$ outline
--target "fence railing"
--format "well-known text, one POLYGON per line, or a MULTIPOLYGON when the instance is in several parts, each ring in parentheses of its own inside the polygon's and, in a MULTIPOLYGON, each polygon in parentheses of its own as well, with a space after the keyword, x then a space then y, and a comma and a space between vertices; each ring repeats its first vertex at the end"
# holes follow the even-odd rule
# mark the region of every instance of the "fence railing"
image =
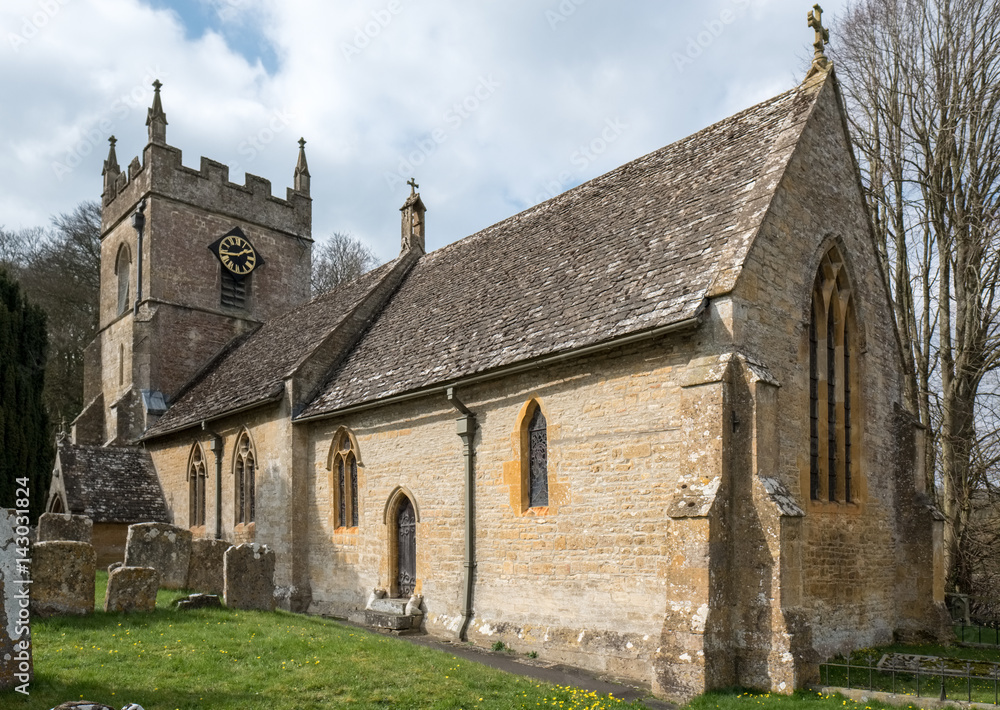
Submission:
POLYGON ((1000 646, 1000 600, 959 594, 946 594, 946 603, 952 618, 956 639, 960 643, 993 646, 1000 646))
POLYGON ((941 700, 964 700, 1000 705, 1000 663, 946 659, 923 656, 905 656, 901 654, 885 654, 877 663, 874 655, 861 662, 844 659, 831 660, 820 665, 821 682, 827 686, 937 698, 941 700))

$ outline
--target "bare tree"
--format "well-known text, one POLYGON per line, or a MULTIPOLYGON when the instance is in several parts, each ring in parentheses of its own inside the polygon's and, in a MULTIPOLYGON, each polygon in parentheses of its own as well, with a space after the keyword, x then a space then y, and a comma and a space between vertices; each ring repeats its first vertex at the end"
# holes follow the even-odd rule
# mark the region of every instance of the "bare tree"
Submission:
POLYGON ((362 242, 347 233, 335 232, 331 237, 314 248, 313 255, 311 285, 313 296, 326 292, 341 284, 355 279, 378 265, 378 260, 373 251, 362 242))
POLYGON ((843 79, 854 143, 858 152, 889 289, 894 301, 895 325, 907 359, 906 401, 931 432, 934 446, 928 448, 928 481, 946 518, 946 554, 951 588, 967 591, 973 576, 962 550, 977 490, 984 489, 986 471, 977 464, 977 429, 980 383, 1000 365, 1000 349, 997 289, 1000 284, 1000 254, 997 229, 1000 204, 1000 0, 860 0, 849 7, 836 35, 841 45, 834 58, 843 79))

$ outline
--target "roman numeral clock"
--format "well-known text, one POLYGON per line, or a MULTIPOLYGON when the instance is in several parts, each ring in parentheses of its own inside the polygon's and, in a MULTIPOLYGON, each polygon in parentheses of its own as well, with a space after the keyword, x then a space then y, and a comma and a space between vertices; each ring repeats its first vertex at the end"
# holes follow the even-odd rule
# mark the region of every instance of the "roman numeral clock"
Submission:
POLYGON ((216 256, 224 268, 234 276, 242 280, 264 262, 253 245, 239 227, 235 227, 226 234, 211 244, 209 248, 216 256))

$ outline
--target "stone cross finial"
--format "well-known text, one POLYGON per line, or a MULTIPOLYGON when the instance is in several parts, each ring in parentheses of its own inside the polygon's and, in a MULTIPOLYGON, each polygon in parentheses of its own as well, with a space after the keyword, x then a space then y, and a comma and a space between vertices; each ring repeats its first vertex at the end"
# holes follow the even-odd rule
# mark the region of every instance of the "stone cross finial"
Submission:
POLYGON ((813 9, 808 13, 807 17, 808 27, 815 29, 814 56, 812 67, 807 75, 807 79, 811 77, 818 72, 826 70, 831 64, 825 54, 825 45, 829 43, 829 30, 822 26, 822 9, 820 5, 816 4, 813 9))
POLYGON ((405 184, 409 185, 411 188, 411 195, 415 194, 417 188, 419 188, 419 184, 415 183, 415 178, 410 178, 412 179, 405 184))

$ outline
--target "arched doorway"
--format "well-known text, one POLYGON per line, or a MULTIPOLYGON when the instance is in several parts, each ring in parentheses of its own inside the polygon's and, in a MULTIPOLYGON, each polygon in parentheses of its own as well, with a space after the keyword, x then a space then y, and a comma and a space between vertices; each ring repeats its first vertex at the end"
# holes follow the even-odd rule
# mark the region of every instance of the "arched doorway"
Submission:
POLYGON ((398 597, 408 597, 413 594, 416 580, 416 518, 414 508, 408 496, 401 495, 395 516, 396 538, 396 564, 395 585, 398 597))

